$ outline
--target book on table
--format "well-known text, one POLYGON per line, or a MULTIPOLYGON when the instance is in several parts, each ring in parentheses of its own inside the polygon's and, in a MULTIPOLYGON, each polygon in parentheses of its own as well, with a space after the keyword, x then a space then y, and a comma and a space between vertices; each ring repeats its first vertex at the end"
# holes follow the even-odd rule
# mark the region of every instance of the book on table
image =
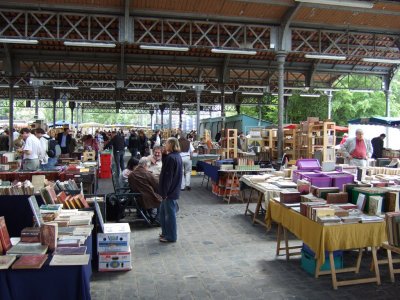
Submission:
POLYGON ((360 193, 358 196, 357 200, 357 204, 356 204, 359 210, 363 211, 365 207, 366 203, 366 198, 365 194, 360 193))
POLYGON ((61 255, 81 255, 86 254, 87 247, 85 246, 79 246, 77 247, 59 247, 55 250, 54 254, 61 255))
POLYGON ((50 263, 50 266, 61 266, 82 265, 87 265, 89 262, 90 256, 89 254, 75 255, 61 255, 55 254, 52 259, 50 263))
POLYGON ((38 255, 23 255, 12 265, 12 269, 40 269, 46 261, 49 255, 45 254, 40 254, 38 255))
POLYGON ((41 215, 39 206, 38 205, 37 200, 35 196, 32 196, 28 198, 29 203, 31 208, 36 222, 39 228, 44 222, 43 219, 41 215))
POLYGON ((43 224, 40 228, 40 236, 42 245, 47 245, 49 248, 49 250, 53 251, 56 249, 58 236, 58 225, 55 221, 51 223, 47 223, 43 224))
POLYGON ((18 255, 31 254, 44 254, 48 251, 48 246, 46 245, 41 245, 41 243, 28 243, 20 242, 10 248, 7 252, 7 254, 14 254, 18 255))
POLYGON ((0 254, 2 254, 11 248, 12 246, 10 238, 6 224, 4 216, 1 216, 0 219, 0 243, 1 249, 0 254))
POLYGON ((16 255, 4 255, 0 256, 0 269, 8 269, 16 259, 16 255))
POLYGON ((369 206, 368 211, 369 215, 380 215, 382 212, 382 205, 383 197, 381 196, 370 196, 369 199, 369 206))

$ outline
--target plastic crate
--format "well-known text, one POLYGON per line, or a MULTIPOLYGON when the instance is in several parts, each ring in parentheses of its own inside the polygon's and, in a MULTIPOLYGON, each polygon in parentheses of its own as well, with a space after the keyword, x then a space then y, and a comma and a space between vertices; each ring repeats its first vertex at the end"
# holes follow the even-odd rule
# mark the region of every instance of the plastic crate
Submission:
POLYGON ((296 170, 294 170, 293 173, 292 178, 293 182, 297 182, 297 180, 299 180, 303 179, 304 175, 313 174, 317 173, 313 171, 296 170))
MULTIPOLYGON (((307 245, 303 244, 303 247, 301 251, 301 265, 302 269, 306 271, 309 275, 315 276, 316 264, 315 254, 314 253, 307 245)), ((335 269, 342 269, 343 267, 343 251, 334 251, 333 256, 334 254, 334 259, 335 269)), ((325 263, 320 267, 320 271, 326 271, 331 269, 330 267, 330 263, 328 251, 325 251, 325 263)))
POLYGON ((312 171, 321 170, 321 167, 319 162, 318 159, 300 159, 296 161, 296 165, 298 169, 299 170, 301 170, 306 171, 304 170, 312 171))
POLYGON ((351 183, 355 182, 354 181, 354 175, 347 173, 339 173, 335 174, 328 174, 326 175, 332 179, 332 186, 334 187, 338 187, 342 192, 344 184, 351 183))
POLYGON ((101 170, 99 174, 99 178, 103 178, 101 179, 107 178, 111 178, 112 176, 111 170, 101 170))
POLYGON ((326 175, 321 173, 316 173, 314 174, 310 174, 304 175, 302 179, 309 181, 311 184, 312 185, 318 187, 331 187, 332 185, 332 179, 326 175))

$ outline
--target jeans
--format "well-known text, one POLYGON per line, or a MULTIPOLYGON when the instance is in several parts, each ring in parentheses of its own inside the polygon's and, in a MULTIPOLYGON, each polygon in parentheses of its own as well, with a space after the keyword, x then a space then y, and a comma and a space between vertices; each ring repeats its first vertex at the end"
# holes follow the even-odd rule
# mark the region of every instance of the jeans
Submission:
POLYGON ((185 187, 190 187, 191 176, 192 166, 192 161, 190 158, 190 156, 186 156, 182 157, 182 164, 183 168, 182 177, 181 190, 185 189, 185 187))
POLYGON ((138 154, 139 150, 138 152, 138 148, 134 148, 130 149, 130 150, 132 157, 132 158, 136 158, 138 154))
POLYGON ((162 235, 166 240, 174 242, 177 240, 177 232, 176 213, 180 210, 178 205, 177 200, 163 200, 160 206, 159 217, 162 231, 162 235))
POLYGON ((363 159, 351 159, 349 163, 351 165, 361 167, 366 167, 367 165, 367 160, 363 159))
POLYGON ((54 158, 48 158, 48 163, 46 164, 41 164, 40 168, 42 169, 40 170, 47 170, 47 171, 51 170, 55 170, 55 166, 58 160, 56 157, 54 158))
POLYGON ((39 159, 24 159, 22 169, 25 171, 34 171, 39 170, 40 166, 40 164, 39 159))
POLYGON ((124 150, 120 150, 122 151, 118 151, 114 152, 114 158, 116 165, 116 170, 118 177, 120 173, 120 170, 124 170, 124 150))

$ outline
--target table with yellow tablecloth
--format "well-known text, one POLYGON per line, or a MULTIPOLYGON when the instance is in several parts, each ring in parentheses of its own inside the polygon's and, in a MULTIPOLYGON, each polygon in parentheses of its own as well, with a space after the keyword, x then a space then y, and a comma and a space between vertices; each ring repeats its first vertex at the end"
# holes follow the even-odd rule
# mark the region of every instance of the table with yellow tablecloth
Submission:
MULTIPOLYGON (((314 221, 302 215, 296 211, 286 207, 274 200, 269 201, 269 207, 266 218, 267 224, 270 228, 272 220, 277 223, 294 234, 299 239, 305 243, 314 251, 317 262, 317 270, 325 261, 325 251, 332 252, 338 250, 361 249, 367 247, 372 247, 374 263, 377 267, 376 256, 376 247, 381 246, 383 242, 387 240, 386 233, 385 222, 369 223, 346 224, 324 225, 314 221)), ((376 282, 380 284, 379 270, 376 270, 376 282)), ((335 270, 332 270, 332 279, 336 282, 336 274, 333 274, 335 270)), ((366 283, 359 279, 359 283, 366 283)), ((337 285, 346 285, 338 283, 337 285)), ((335 282, 333 283, 335 288, 335 282)))

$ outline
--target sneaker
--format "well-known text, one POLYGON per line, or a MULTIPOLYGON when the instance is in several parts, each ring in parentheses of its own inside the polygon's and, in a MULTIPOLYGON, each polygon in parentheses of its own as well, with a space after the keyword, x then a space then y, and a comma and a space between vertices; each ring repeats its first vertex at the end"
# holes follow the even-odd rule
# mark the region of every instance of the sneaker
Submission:
POLYGON ((190 191, 192 189, 190 188, 192 187, 188 186, 187 185, 186 190, 190 191))

